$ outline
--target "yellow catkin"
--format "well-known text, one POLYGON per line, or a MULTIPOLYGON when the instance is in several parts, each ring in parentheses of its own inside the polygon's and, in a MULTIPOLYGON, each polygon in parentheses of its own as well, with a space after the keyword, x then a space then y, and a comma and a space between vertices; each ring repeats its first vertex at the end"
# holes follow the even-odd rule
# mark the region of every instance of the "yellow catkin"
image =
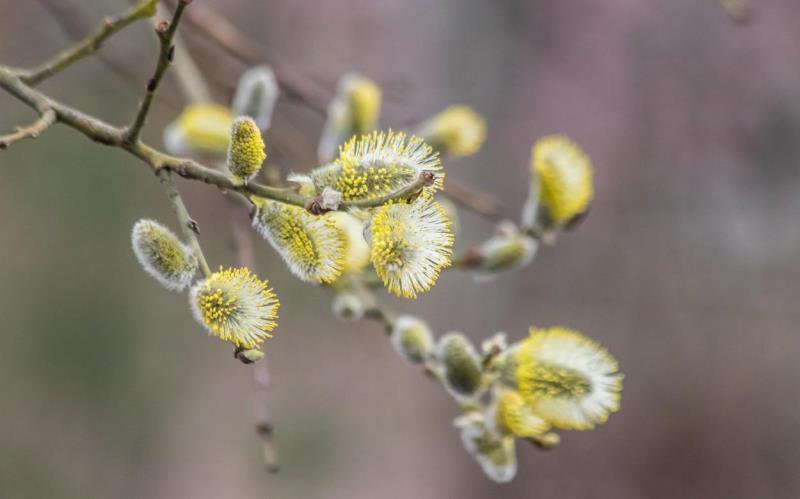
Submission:
POLYGON ((232 127, 227 164, 229 169, 234 176, 245 181, 250 179, 257 174, 266 158, 261 133, 256 124, 251 118, 243 117, 235 120, 232 127))
POLYGON ((469 106, 461 105, 454 105, 449 107, 429 120, 423 127, 421 134, 428 141, 436 146, 444 155, 465 156, 474 154, 479 150, 486 138, 486 124, 484 119, 469 106))
POLYGON ((213 153, 224 154, 229 144, 231 127, 233 122, 233 116, 229 108, 214 103, 198 103, 187 106, 176 122, 177 129, 182 135, 187 144, 194 150, 204 153, 213 153))
POLYGON ((232 343, 238 347, 248 349, 257 348, 265 339, 273 337, 270 333, 277 325, 276 321, 279 303, 274 293, 268 286, 268 282, 259 279, 245 267, 220 270, 195 286, 192 291, 191 301, 196 318, 213 336, 232 343))
POLYGON ((586 211, 593 196, 592 166, 589 158, 578 145, 566 137, 555 135, 545 137, 537 141, 533 146, 531 162, 532 172, 538 182, 539 196, 539 205, 546 210, 550 219, 560 226, 586 211))
POLYGON ((310 175, 318 193, 327 186, 341 193, 344 201, 359 201, 372 200, 398 191, 415 183, 423 171, 437 172, 436 178, 431 186, 425 187, 424 191, 430 194, 443 188, 444 175, 440 171, 442 167, 438 154, 419 137, 407 137, 403 132, 372 132, 371 134, 353 137, 340 148, 339 155, 335 162, 312 171, 310 175))
POLYGON ((531 335, 520 344, 515 354, 516 383, 520 394, 533 412, 558 428, 581 430, 590 429, 606 420, 609 414, 618 410, 623 376, 618 371, 618 364, 605 348, 576 331, 560 327, 546 329, 531 328, 531 335))
POLYGON ((303 208, 254 197, 254 202, 258 207, 258 211, 253 220, 253 225, 272 245, 280 253, 293 273, 302 280, 319 283, 331 283, 341 275, 345 266, 345 253, 348 243, 346 233, 338 227, 334 218, 330 214, 318 216, 311 214, 303 208))

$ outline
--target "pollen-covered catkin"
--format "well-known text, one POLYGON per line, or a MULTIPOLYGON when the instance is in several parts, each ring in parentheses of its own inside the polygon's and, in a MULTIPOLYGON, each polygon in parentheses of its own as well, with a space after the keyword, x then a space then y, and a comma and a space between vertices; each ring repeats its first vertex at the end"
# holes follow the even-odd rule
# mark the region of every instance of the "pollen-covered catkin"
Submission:
POLYGON ((266 339, 272 337, 271 331, 277 326, 277 314, 280 303, 266 280, 262 281, 245 267, 239 268, 222 269, 196 284, 192 289, 190 295, 190 304, 196 319, 210 334, 244 349, 256 349, 266 339))
POLYGON ((180 241, 174 233, 160 223, 152 220, 142 219, 134 224, 131 237, 133 250, 138 260, 146 272, 152 276, 168 289, 181 291, 190 285, 198 266, 198 261, 191 249, 180 241))
POLYGON ((248 117, 239 117, 232 123, 231 138, 228 152, 227 165, 232 175, 239 181, 245 183, 254 177, 260 169, 266 157, 264 150, 264 144, 261 133, 254 120, 248 117))

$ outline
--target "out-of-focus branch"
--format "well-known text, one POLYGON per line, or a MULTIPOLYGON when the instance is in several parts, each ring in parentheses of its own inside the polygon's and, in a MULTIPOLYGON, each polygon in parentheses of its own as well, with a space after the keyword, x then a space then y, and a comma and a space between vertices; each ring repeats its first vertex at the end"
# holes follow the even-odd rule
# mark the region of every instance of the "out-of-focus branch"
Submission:
POLYGON ((501 202, 491 195, 468 186, 448 175, 443 194, 448 198, 460 205, 492 221, 498 222, 506 218, 503 214, 503 207, 501 202))
MULTIPOLYGON (((123 149, 147 163, 156 172, 161 169, 169 170, 187 179, 197 180, 246 195, 250 194, 302 207, 313 207, 317 199, 300 195, 293 188, 276 188, 254 183, 239 185, 224 173, 205 166, 193 160, 171 156, 155 149, 139 140, 132 142, 125 140, 125 130, 111 125, 95 117, 74 109, 35 90, 22 81, 19 74, 7 67, 0 65, 0 87, 16 98, 37 110, 49 107, 55 112, 57 120, 79 131, 92 140, 102 144, 123 149)), ((339 209, 345 209, 349 207, 359 207, 363 208, 379 206, 394 198, 405 198, 413 194, 431 181, 428 171, 423 173, 417 181, 406 187, 382 197, 367 201, 344 202, 339 205, 339 209)))
POLYGON ((144 125, 158 87, 163 77, 173 60, 175 47, 172 42, 182 15, 191 0, 180 0, 174 12, 171 22, 162 21, 157 25, 155 30, 158 37, 160 46, 159 55, 154 73, 148 82, 146 88, 146 92, 133 122, 124 134, 124 140, 129 143, 136 142, 144 125))
MULTIPOLYGON (((187 14, 187 21, 207 36, 210 40, 227 53, 251 66, 264 63, 268 50, 265 46, 244 34, 232 23, 203 4, 197 4, 187 14)), ((269 62, 275 71, 277 80, 279 85, 287 96, 304 103, 311 109, 323 115, 326 113, 327 103, 331 96, 330 92, 318 85, 314 84, 313 80, 303 77, 290 68, 273 60, 269 62)))
MULTIPOLYGON (((79 3, 74 0, 36 0, 53 18, 66 35, 74 39, 78 39, 84 36, 87 31, 87 23, 85 19, 85 12, 79 3)), ((124 82, 133 88, 139 89, 138 78, 138 73, 130 69, 100 52, 97 52, 96 57, 124 82)))
MULTIPOLYGON (((208 83, 203 76, 194 59, 189 53, 184 40, 179 33, 175 33, 173 37, 174 55, 172 66, 174 67, 173 71, 176 76, 181 91, 190 102, 211 102, 211 94, 208 83)), ((155 29, 159 24, 157 18, 167 18, 168 12, 163 3, 159 2, 157 5, 157 16, 151 19, 155 29)))
MULTIPOLYGON (((260 438, 265 468, 272 473, 278 472, 280 467, 277 449, 274 442, 274 428, 271 407, 271 379, 266 352, 261 360, 253 364, 253 373, 255 389, 254 398, 255 429, 260 438)), ((246 267, 255 273, 255 262, 252 235, 252 231, 246 222, 246 218, 241 216, 232 216, 232 224, 234 244, 240 265, 246 267)))
POLYGON ((0 149, 5 149, 14 143, 27 138, 35 139, 44 131, 56 121, 56 113, 50 107, 45 107, 40 112, 39 118, 31 125, 24 127, 17 127, 15 132, 0 136, 0 149))
POLYGON ((34 86, 69 66, 75 62, 97 51, 106 39, 136 21, 153 16, 156 10, 156 0, 143 0, 120 15, 106 17, 94 33, 88 36, 78 43, 65 49, 52 59, 31 70, 20 75, 24 83, 34 86))

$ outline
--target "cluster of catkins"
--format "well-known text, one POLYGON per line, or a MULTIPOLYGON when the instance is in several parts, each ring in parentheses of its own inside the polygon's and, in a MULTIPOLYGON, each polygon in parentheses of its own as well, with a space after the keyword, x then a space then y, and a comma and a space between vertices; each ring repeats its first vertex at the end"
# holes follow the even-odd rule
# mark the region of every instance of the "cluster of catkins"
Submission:
MULTIPOLYGON (((334 293, 332 308, 338 317, 356 320, 379 308, 371 291, 377 282, 399 297, 414 298, 432 288, 443 270, 453 265, 470 270, 481 279, 531 263, 539 242, 574 224, 586 214, 594 192, 590 160, 574 142, 560 135, 536 140, 531 155, 531 188, 519 225, 507 221, 498 226, 497 234, 454 261, 453 248, 458 221, 454 206, 437 196, 445 182, 440 158, 475 154, 487 135, 484 120, 468 106, 452 106, 419 125, 411 132, 377 131, 382 91, 373 81, 352 73, 342 78, 319 143, 318 154, 321 166, 305 174, 292 174, 288 178, 300 195, 319 200, 326 213, 314 214, 306 208, 251 195, 253 228, 273 247, 298 279, 328 286, 334 293)), ((485 340, 479 352, 461 333, 449 333, 436 340, 424 320, 408 316, 393 318, 385 315, 394 348, 409 362, 424 365, 457 401, 462 412, 456 421, 465 447, 492 480, 509 481, 516 473, 515 441, 523 438, 547 449, 558 444, 559 436, 552 430, 587 430, 602 422, 619 407, 622 376, 613 357, 597 343, 567 328, 531 329, 529 337, 509 346, 503 333, 485 340)), ((135 254, 146 271, 171 290, 189 290, 190 305, 198 322, 212 335, 235 345, 239 358, 248 363, 262 358, 261 346, 277 325, 278 300, 270 286, 245 268, 222 268, 195 281, 201 255, 158 222, 142 219, 134 225, 132 239, 135 254)), ((165 131, 165 144, 172 154, 218 157, 223 162, 235 185, 245 185, 257 176, 266 158, 262 134, 268 129, 278 90, 273 73, 266 67, 257 67, 244 74, 231 107, 202 102, 189 105, 165 131)))

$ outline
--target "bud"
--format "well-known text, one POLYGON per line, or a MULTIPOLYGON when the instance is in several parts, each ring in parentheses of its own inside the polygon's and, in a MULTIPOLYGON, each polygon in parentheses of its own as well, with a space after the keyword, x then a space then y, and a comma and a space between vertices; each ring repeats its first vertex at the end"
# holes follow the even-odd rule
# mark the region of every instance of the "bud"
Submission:
POLYGON ((505 483, 511 481, 516 474, 517 468, 514 438, 510 436, 500 436, 489 430, 486 426, 482 416, 478 414, 472 414, 457 418, 454 424, 461 429, 461 439, 466 450, 479 464, 486 475, 492 480, 499 483, 505 483))
POLYGON ((332 302, 332 312, 338 319, 357 321, 363 318, 365 310, 365 306, 362 299, 357 294, 346 292, 336 294, 332 302))
POLYGON ((502 332, 498 332, 485 340, 481 344, 481 354, 485 357, 496 356, 504 352, 508 348, 507 337, 506 333, 502 332))
POLYGON ((528 200, 523 212, 523 224, 528 227, 533 227, 546 230, 568 226, 570 222, 584 214, 588 208, 593 196, 592 166, 590 160, 577 144, 563 136, 547 136, 537 141, 532 148, 531 159, 532 182, 528 200))
POLYGON ((526 266, 531 263, 536 253, 538 245, 534 239, 518 231, 514 225, 510 223, 510 226, 500 230, 498 234, 487 240, 478 248, 477 253, 480 257, 479 263, 475 270, 477 276, 490 276, 495 273, 512 270, 526 266))
POLYGON ((263 132, 269 129, 274 107, 279 94, 278 84, 272 69, 266 66, 257 66, 246 71, 241 78, 232 105, 233 111, 236 116, 247 116, 253 119, 259 129, 263 132))
POLYGON ((248 349, 246 350, 237 350, 236 357, 244 363, 249 364, 256 362, 264 357, 264 353, 259 349, 248 349))
POLYGON ((486 121, 470 107, 463 105, 453 105, 431 118, 422 125, 418 133, 424 140, 430 144, 443 155, 462 156, 472 155, 480 149, 486 137, 486 121))
POLYGON ((444 367, 444 374, 445 386, 452 395, 458 399, 470 398, 476 394, 481 387, 482 372, 479 358, 473 346, 465 336, 459 333, 448 333, 440 339, 437 349, 437 354, 444 367))
POLYGON ((181 291, 190 285, 198 266, 198 261, 191 249, 181 242, 174 233, 164 226, 153 220, 142 219, 135 223, 132 230, 132 242, 133 250, 138 260, 146 272, 155 278, 168 289, 181 291))
POLYGON ((424 363, 432 354, 434 347, 433 337, 429 327, 425 322, 418 318, 410 316, 400 316, 394 322, 391 331, 391 342, 396 352, 408 361, 415 364, 424 363))
POLYGON ((202 154, 220 156, 226 153, 229 143, 233 118, 231 110, 224 106, 211 103, 197 103, 187 106, 176 120, 165 129, 164 136, 165 147, 170 154, 182 155, 202 154))
POLYGON ((498 374, 498 379, 504 386, 515 389, 517 388, 516 372, 518 365, 516 359, 516 352, 518 348, 518 344, 514 344, 498 357, 497 357, 493 363, 493 368, 498 374))
POLYGON ((232 127, 227 162, 228 168, 237 180, 245 183, 252 179, 259 171, 266 157, 264 150, 264 143, 256 123, 250 117, 239 117, 234 120, 232 127))
POLYGON ((344 76, 340 79, 336 95, 329 105, 327 120, 322 133, 318 150, 319 161, 326 164, 335 157, 338 147, 353 136, 371 132, 377 127, 381 103, 381 90, 373 81, 356 74, 351 73, 344 76))
POLYGON ((541 449, 548 450, 552 449, 556 447, 560 444, 561 439, 559 434, 553 432, 549 432, 537 436, 529 437, 529 440, 541 449))
POLYGON ((316 195, 317 191, 313 181, 309 175, 303 174, 292 173, 287 176, 287 181, 297 184, 297 193, 306 197, 312 197, 316 195))

